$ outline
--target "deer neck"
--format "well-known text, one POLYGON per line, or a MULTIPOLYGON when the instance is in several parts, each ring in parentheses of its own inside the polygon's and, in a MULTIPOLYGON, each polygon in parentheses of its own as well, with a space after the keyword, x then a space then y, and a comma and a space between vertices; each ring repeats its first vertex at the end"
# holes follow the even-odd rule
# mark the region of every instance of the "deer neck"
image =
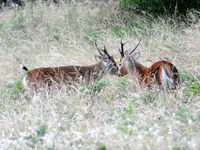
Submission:
POLYGON ((96 74, 102 77, 105 73, 106 75, 107 70, 105 68, 104 64, 101 62, 100 62, 95 65, 95 69, 94 70, 96 74))
POLYGON ((104 74, 106 74, 106 71, 104 66, 103 63, 99 62, 101 63, 99 63, 89 66, 90 69, 88 69, 85 75, 85 79, 86 83, 87 83, 99 80, 103 77, 104 74))
POLYGON ((146 67, 145 67, 141 64, 132 58, 130 56, 130 63, 128 67, 128 73, 132 75, 131 76, 138 80, 139 81, 141 81, 141 78, 143 74, 142 74, 146 67))

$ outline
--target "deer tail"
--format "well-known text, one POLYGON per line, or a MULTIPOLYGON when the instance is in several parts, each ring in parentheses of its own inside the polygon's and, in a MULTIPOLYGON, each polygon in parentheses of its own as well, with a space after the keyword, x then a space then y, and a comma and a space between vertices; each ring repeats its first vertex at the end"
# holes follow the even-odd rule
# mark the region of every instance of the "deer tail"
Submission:
POLYGON ((21 64, 21 69, 25 70, 27 72, 30 70, 25 66, 26 65, 21 64))

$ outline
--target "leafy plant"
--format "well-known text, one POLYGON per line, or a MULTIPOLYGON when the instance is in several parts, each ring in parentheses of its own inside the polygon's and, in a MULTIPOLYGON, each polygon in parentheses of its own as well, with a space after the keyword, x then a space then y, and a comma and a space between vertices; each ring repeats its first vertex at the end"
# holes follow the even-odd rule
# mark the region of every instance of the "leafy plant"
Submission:
POLYGON ((114 34, 119 37, 123 37, 121 36, 125 35, 126 32, 125 31, 123 26, 121 25, 117 25, 111 28, 111 29, 114 34))
POLYGON ((32 134, 27 137, 24 138, 27 140, 29 140, 27 145, 28 145, 33 148, 35 148, 38 144, 42 144, 43 142, 42 136, 43 137, 47 132, 47 125, 42 125, 35 131, 36 132, 32 134))
POLYGON ((97 42, 98 35, 96 31, 90 27, 85 28, 83 30, 84 36, 83 36, 87 42, 91 43, 92 45, 96 40, 97 42))
POLYGON ((79 15, 75 7, 71 7, 68 11, 66 16, 67 18, 68 24, 70 27, 76 31, 78 31, 80 28, 78 21, 78 15, 79 15))
POLYGON ((128 118, 132 117, 132 115, 133 115, 135 111, 134 102, 130 102, 128 106, 124 107, 120 114, 121 117, 126 120, 126 119, 130 119, 128 118))
POLYGON ((27 21, 26 17, 27 17, 25 13, 22 11, 19 12, 14 14, 12 18, 14 19, 12 19, 13 23, 12 22, 13 26, 12 25, 13 29, 18 30, 24 29, 26 24, 26 19, 27 21))
POLYGON ((148 92, 143 94, 142 99, 144 103, 145 104, 149 104, 154 102, 156 98, 155 97, 153 94, 154 93, 148 92))
POLYGON ((127 134, 132 134, 133 132, 134 131, 130 128, 131 127, 123 124, 121 124, 117 126, 117 129, 127 134))
POLYGON ((179 106, 176 111, 175 115, 177 119, 184 121, 189 117, 190 113, 189 114, 189 109, 185 106, 179 106))
POLYGON ((198 113, 191 116, 191 117, 193 121, 197 121, 200 122, 200 112, 198 112, 198 113))
POLYGON ((7 22, 2 20, 1 22, 0 20, 0 30, 1 30, 5 29, 8 25, 8 23, 7 22))
POLYGON ((99 92, 105 88, 105 87, 109 85, 109 82, 105 80, 101 80, 94 83, 91 83, 87 85, 83 85, 80 87, 80 91, 85 94, 90 94, 95 95, 99 93, 101 93, 99 92))
POLYGON ((39 137, 43 137, 47 132, 47 126, 45 125, 43 125, 39 127, 36 131, 36 135, 39 137))
POLYGON ((199 95, 200 95, 200 75, 198 74, 194 75, 190 73, 184 72, 180 73, 179 74, 179 75, 181 79, 181 82, 182 80, 185 84, 186 86, 186 90, 185 88, 183 95, 184 93, 184 96, 199 95))
POLYGON ((104 5, 104 7, 100 7, 100 8, 96 16, 96 19, 99 21, 97 22, 101 22, 108 19, 109 18, 109 14, 108 7, 107 9, 104 5))
POLYGON ((184 96, 199 95, 200 95, 200 82, 193 82, 185 84, 187 85, 186 89, 184 91, 184 96))
POLYGON ((194 77, 191 73, 185 72, 181 72, 178 74, 181 80, 181 81, 185 82, 186 81, 194 81, 194 77))
POLYGON ((104 144, 99 144, 96 149, 97 150, 108 150, 104 144))
POLYGON ((11 93, 14 95, 18 95, 23 93, 24 92, 24 88, 22 83, 22 79, 20 79, 16 81, 11 83, 7 83, 6 87, 9 91, 11 93))
POLYGON ((128 134, 132 134, 133 132, 132 128, 131 128, 134 123, 134 118, 135 108, 135 104, 134 100, 130 100, 128 105, 122 109, 120 113, 119 112, 119 116, 120 116, 122 120, 120 124, 116 126, 117 129, 123 132, 128 134))
POLYGON ((120 77, 118 78, 117 83, 117 87, 120 87, 118 88, 123 89, 129 86, 130 84, 129 78, 127 74, 126 76, 120 77))
POLYGON ((143 0, 122 0, 120 4, 122 8, 127 10, 131 12, 141 12, 139 13, 145 12, 150 13, 154 15, 167 14, 181 14, 185 15, 186 14, 188 10, 193 9, 199 10, 200 8, 200 1, 198 0, 190 0, 186 2, 187 1, 181 0, 143 0))

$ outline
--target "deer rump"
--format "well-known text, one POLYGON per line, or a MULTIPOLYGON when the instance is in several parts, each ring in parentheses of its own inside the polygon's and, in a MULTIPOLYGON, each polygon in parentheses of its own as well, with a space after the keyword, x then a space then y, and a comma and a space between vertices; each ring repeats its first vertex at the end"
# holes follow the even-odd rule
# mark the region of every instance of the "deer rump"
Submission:
POLYGON ((158 84, 161 88, 168 89, 175 89, 177 85, 178 85, 180 81, 179 82, 178 72, 177 68, 171 63, 167 61, 161 60, 162 61, 158 61, 153 64, 152 65, 152 66, 145 70, 141 73, 142 75, 141 79, 146 85, 150 87, 155 84, 158 84))

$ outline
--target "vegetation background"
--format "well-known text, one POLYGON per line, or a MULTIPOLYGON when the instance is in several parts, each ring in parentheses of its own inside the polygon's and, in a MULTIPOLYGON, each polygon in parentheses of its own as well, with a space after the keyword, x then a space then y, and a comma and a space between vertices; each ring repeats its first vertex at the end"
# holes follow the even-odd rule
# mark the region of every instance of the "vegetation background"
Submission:
POLYGON ((179 0, 175 1, 131 0, 71 1, 59 1, 58 5, 50 1, 26 1, 24 8, 18 8, 2 7, 0 14, 0 130, 0 149, 95 149, 99 150, 114 149, 171 149, 175 150, 182 149, 200 149, 200 33, 199 0, 187 1, 179 0), (47 93, 33 96, 30 92, 23 89, 22 80, 26 73, 19 68, 19 62, 23 62, 28 68, 71 65, 82 65, 95 63, 94 55, 98 53, 93 43, 96 40, 100 46, 105 45, 110 53, 119 61, 119 54, 118 50, 121 38, 128 42, 126 49, 134 47, 141 38, 142 42, 138 49, 142 52, 140 62, 147 66, 152 64, 149 60, 154 61, 167 58, 179 69, 182 82, 180 90, 176 91, 163 91, 156 88, 150 89, 145 89, 138 86, 126 76, 121 78, 108 75, 98 82, 88 85, 80 85, 76 92, 68 91, 66 87, 51 94, 47 93))

